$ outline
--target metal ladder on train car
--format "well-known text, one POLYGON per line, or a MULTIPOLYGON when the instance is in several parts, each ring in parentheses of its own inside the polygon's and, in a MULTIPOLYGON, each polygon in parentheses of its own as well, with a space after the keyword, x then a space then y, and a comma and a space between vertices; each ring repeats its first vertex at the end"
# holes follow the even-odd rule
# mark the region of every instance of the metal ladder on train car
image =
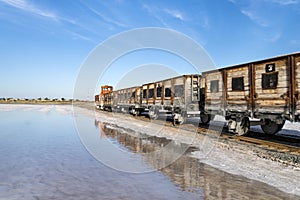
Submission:
POLYGON ((193 76, 192 79, 192 101, 199 101, 199 83, 200 79, 199 81, 199 76, 193 76))

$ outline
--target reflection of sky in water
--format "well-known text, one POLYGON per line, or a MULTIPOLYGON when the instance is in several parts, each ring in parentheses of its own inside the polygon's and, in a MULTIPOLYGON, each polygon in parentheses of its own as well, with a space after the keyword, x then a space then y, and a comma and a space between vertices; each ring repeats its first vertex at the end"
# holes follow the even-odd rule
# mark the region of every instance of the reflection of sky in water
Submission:
MULTIPOLYGON (((85 149, 81 143, 75 129, 73 120, 71 114, 65 114, 57 112, 55 107, 48 112, 39 112, 40 108, 20 107, 20 108, 2 112, 0 108, 0 126, 1 130, 0 137, 0 199, 49 199, 53 198, 62 199, 198 199, 200 194, 185 192, 178 188, 164 176, 158 172, 137 175, 119 172, 105 166, 93 158, 85 149)), ((94 126, 94 119, 86 120, 89 133, 94 134, 99 138, 99 132, 94 126)))
MULTIPOLYGON (((195 159, 184 156, 166 168, 151 173, 137 174, 124 173, 107 167, 96 160, 89 154, 81 143, 74 126, 74 122, 70 111, 71 107, 66 106, 34 107, 17 107, 17 109, 6 109, 0 104, 0 195, 0 199, 136 199, 247 199, 296 199, 300 197, 286 194, 268 185, 238 176, 228 174, 200 163, 195 159)), ((118 132, 109 133, 110 129, 105 129, 107 139, 103 138, 100 133, 93 118, 77 115, 85 123, 81 125, 86 134, 90 134, 94 140, 91 146, 96 148, 109 158, 117 159, 122 165, 129 167, 133 165, 124 162, 130 160, 141 169, 146 170, 155 166, 154 160, 148 159, 141 152, 157 148, 166 143, 164 139, 152 137, 141 137, 140 149, 135 148, 139 141, 135 137, 118 132)))

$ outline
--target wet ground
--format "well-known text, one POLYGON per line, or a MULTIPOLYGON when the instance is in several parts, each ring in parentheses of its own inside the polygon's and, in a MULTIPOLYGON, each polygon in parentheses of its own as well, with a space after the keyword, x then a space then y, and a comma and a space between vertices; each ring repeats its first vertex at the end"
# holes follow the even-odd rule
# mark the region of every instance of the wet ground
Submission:
POLYGON ((0 105, 0 193, 0 199, 300 199, 300 197, 285 193, 269 185, 242 177, 226 173, 201 163, 188 155, 195 150, 185 145, 162 138, 151 136, 129 133, 125 130, 107 124, 88 116, 75 115, 79 118, 83 118, 81 127, 85 127, 78 136, 70 106, 6 106, 0 105), (82 143, 82 134, 89 135, 94 149, 86 148, 82 143), (166 145, 170 145, 171 151, 163 152, 163 157, 151 152, 160 152, 166 145), (98 153, 102 153, 102 160, 98 160, 89 153, 98 153), (177 158, 178 154, 183 149, 188 151, 174 162, 172 158, 177 158), (133 170, 138 173, 132 173, 124 172, 133 170))

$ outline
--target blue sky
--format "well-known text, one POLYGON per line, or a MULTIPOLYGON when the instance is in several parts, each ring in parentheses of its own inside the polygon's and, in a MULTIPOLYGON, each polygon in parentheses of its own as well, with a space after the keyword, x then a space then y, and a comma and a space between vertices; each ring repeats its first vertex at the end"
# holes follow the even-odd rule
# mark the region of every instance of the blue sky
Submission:
MULTIPOLYGON (((185 34, 200 44, 207 52, 218 67, 222 67, 299 51, 300 43, 300 0, 177 0, 169 1, 157 0, 151 1, 135 0, 129 1, 121 0, 101 1, 81 0, 83 1, 67 0, 56 1, 48 0, 33 1, 29 0, 0 0, 0 77, 2 81, 0 88, 0 97, 32 98, 45 97, 55 98, 59 97, 72 98, 74 85, 82 64, 92 50, 98 45, 113 35, 136 28, 151 27, 159 27, 172 29, 185 34)), ((147 51, 141 56, 138 52, 136 57, 129 55, 122 64, 117 65, 123 58, 116 62, 115 71, 122 65, 140 65, 151 62, 151 57, 154 63, 160 62, 162 55, 158 53, 156 58, 154 53, 147 51)), ((175 64, 171 56, 165 56, 164 64, 169 65, 175 64)), ((112 80, 116 77, 107 76, 104 80, 110 84, 117 84, 112 80)), ((179 73, 192 73, 189 69, 185 71, 180 68, 179 73)))

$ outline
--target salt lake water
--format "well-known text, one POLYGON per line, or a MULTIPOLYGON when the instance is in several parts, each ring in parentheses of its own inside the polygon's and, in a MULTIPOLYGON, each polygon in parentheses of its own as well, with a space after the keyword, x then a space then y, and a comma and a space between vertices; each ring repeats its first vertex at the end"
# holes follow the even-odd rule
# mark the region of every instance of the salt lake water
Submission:
MULTIPOLYGON (((167 167, 160 170, 155 170, 154 162, 144 159, 141 153, 153 149, 158 148, 168 141, 164 138, 148 137, 148 142, 141 143, 139 138, 105 125, 100 130, 101 120, 95 120, 92 116, 76 114, 76 117, 83 117, 87 130, 86 134, 95 135, 99 138, 100 150, 105 141, 113 142, 123 150, 130 152, 131 159, 139 165, 139 169, 145 168, 145 172, 152 168, 152 172, 142 173, 129 173, 116 170, 100 162, 91 155, 81 141, 75 126, 71 106, 7 105, 0 105, 0 199, 6 200, 15 199, 101 199, 299 199, 299 197, 284 193, 271 186, 239 176, 232 175, 218 170, 201 163, 196 159, 185 155, 167 167), (104 132, 107 140, 100 139, 104 132)), ((188 152, 193 150, 189 148, 188 152)))

